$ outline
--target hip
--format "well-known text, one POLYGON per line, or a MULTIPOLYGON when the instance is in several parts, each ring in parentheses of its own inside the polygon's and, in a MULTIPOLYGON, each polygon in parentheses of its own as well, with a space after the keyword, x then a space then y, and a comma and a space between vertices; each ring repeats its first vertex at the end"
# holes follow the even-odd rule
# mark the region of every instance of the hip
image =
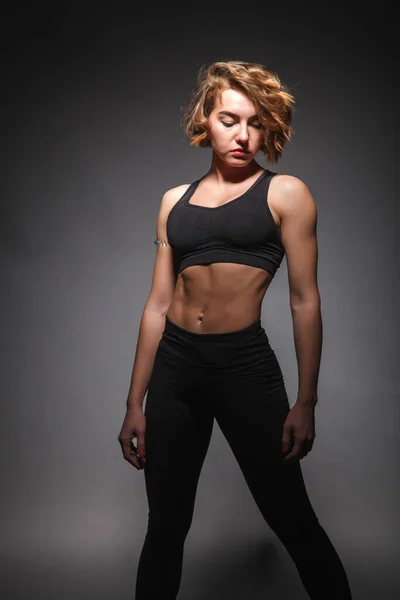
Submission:
POLYGON ((226 384, 265 385, 269 390, 284 387, 283 375, 278 359, 270 343, 269 337, 259 319, 247 327, 233 331, 221 333, 194 333, 179 326, 166 317, 166 324, 156 354, 156 365, 162 364, 160 372, 167 372, 169 377, 175 380, 186 379, 193 381, 203 382, 218 379, 220 383, 226 384))

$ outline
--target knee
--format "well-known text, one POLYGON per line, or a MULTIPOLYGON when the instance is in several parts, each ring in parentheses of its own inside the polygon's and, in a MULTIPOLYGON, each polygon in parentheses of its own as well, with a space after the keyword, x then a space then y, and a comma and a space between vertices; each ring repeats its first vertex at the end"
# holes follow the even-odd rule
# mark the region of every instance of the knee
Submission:
POLYGON ((270 526, 281 539, 290 540, 292 543, 297 542, 301 544, 308 543, 314 543, 314 541, 320 537, 324 530, 317 516, 314 511, 311 509, 299 514, 294 511, 290 514, 270 522, 270 526))
POLYGON ((151 547, 153 552, 163 558, 174 553, 181 551, 191 525, 192 520, 192 516, 186 516, 178 513, 172 514, 156 514, 150 513, 149 515, 146 539, 147 544, 151 547))

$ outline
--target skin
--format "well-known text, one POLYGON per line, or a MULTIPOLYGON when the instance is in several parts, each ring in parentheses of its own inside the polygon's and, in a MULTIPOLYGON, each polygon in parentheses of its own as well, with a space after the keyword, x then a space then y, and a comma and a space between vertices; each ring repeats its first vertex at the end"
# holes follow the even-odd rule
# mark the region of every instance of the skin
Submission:
MULTIPOLYGON (((148 309, 169 319, 185 329, 198 333, 217 333, 242 329, 260 319, 262 302, 272 279, 271 274, 261 268, 231 263, 218 263, 190 266, 176 277, 171 246, 167 244, 158 246, 152 286, 147 304, 148 309)), ((318 324, 319 316, 319 293, 317 283, 317 249, 316 228, 317 214, 314 201, 306 185, 297 177, 277 174, 269 184, 268 203, 285 249, 289 278, 290 302, 293 318, 302 319, 302 325, 297 328, 298 343, 302 345, 301 357, 304 362, 316 360, 320 331, 318 324), (308 337, 307 344, 299 339, 308 337)), ((212 162, 210 169, 197 188, 189 203, 210 207, 220 206, 243 194, 265 170, 254 160, 263 140, 263 132, 258 121, 256 107, 246 95, 237 90, 227 88, 217 97, 209 119, 211 131, 212 162), (239 147, 249 151, 244 157, 235 157, 231 151, 239 147)), ((314 408, 318 399, 316 391, 311 393, 309 384, 306 392, 299 390, 297 401, 290 410, 283 429, 282 451, 292 450, 283 460, 287 462, 302 458, 311 451, 315 436, 314 408)), ((144 453, 145 416, 137 405, 127 413, 119 438, 125 459, 139 469, 145 467, 145 459, 131 454, 132 449, 137 452, 131 437, 137 437, 137 451, 144 453)), ((167 242, 166 223, 170 211, 190 185, 184 184, 168 190, 163 196, 157 224, 157 239, 167 242)))
MULTIPOLYGON (((173 298, 167 314, 168 318, 185 329, 198 333, 216 333, 241 329, 247 327, 260 317, 262 300, 273 277, 268 272, 260 268, 232 263, 215 263, 208 265, 195 265, 184 270, 178 277, 173 298)), ((243 93, 232 89, 226 89, 217 100, 209 118, 211 130, 211 145, 213 153, 211 168, 202 180, 190 200, 190 204, 211 207, 216 207, 226 203, 244 193, 260 175, 264 170, 254 159, 261 146, 263 135, 254 105, 243 93), (232 150, 239 147, 249 151, 244 157, 238 157, 232 154, 232 150), (237 116, 222 114, 222 110, 237 116)), ((277 211, 273 209, 278 226, 280 221, 277 211)))

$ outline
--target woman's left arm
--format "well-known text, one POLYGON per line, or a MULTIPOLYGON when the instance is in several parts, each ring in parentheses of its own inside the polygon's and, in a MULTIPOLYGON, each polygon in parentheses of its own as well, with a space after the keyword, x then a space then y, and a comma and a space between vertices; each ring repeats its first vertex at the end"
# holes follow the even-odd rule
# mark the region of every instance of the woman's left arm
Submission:
POLYGON ((294 340, 298 367, 298 391, 296 404, 308 408, 313 408, 318 400, 317 393, 317 388, 322 347, 323 328, 321 313, 321 303, 317 280, 318 249, 317 244, 317 211, 315 203, 309 189, 302 181, 295 177, 285 175, 281 184, 279 204, 281 208, 281 234, 286 253, 290 294, 290 302, 293 325, 294 340))

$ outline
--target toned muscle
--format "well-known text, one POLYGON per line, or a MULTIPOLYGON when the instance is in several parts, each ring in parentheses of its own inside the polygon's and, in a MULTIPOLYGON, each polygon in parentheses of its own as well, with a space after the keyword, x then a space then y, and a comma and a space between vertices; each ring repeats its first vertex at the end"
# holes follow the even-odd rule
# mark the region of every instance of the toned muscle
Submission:
MULTIPOLYGON (((217 262, 210 264, 195 265, 186 268, 178 275, 172 301, 166 314, 171 321, 190 331, 198 333, 217 333, 242 329, 250 325, 260 318, 262 302, 273 277, 269 272, 261 268, 243 264, 217 262)), ((226 204, 244 192, 249 186, 249 181, 242 185, 234 185, 224 191, 212 189, 210 185, 199 186, 189 203, 200 206, 215 207, 226 204)), ((285 176, 276 175, 271 181, 267 201, 277 229, 280 230, 282 216, 280 202, 279 188, 285 176)), ((170 205, 170 210, 189 186, 179 186, 179 194, 170 205)))

